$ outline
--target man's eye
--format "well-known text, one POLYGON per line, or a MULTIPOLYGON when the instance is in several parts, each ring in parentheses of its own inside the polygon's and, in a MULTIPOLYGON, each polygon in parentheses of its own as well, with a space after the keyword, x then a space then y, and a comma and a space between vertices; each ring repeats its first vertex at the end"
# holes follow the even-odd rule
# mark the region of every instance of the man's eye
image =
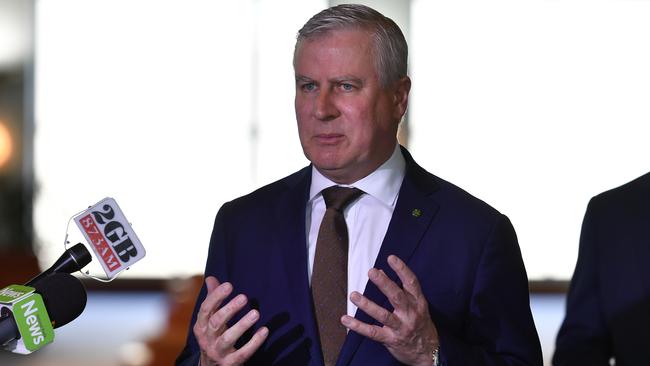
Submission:
POLYGON ((343 83, 339 86, 345 91, 352 91, 354 88, 355 87, 351 84, 347 83, 343 83))
POLYGON ((313 83, 304 83, 301 88, 305 91, 313 91, 315 88, 315 84, 313 83))

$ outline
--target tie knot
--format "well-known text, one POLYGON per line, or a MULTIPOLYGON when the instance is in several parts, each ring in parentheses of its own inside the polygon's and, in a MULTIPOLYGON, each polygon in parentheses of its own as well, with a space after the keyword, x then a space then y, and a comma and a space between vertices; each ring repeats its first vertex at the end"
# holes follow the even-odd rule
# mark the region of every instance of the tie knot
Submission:
POLYGON ((338 211, 342 211, 346 206, 361 195, 364 192, 356 188, 348 187, 335 186, 331 186, 323 190, 322 193, 327 209, 332 208, 338 211))

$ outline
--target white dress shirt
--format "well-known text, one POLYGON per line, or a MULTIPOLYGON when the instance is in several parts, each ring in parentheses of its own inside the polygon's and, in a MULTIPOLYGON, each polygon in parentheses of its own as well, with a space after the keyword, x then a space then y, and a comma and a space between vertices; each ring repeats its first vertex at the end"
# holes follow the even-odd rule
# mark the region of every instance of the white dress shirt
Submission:
MULTIPOLYGON (((362 179, 347 186, 357 188, 366 193, 346 207, 344 214, 348 229, 349 237, 348 262, 348 293, 347 314, 354 317, 357 308, 348 297, 353 290, 363 294, 368 278, 368 272, 374 265, 393 213, 397 201, 398 195, 405 173, 405 161, 397 144, 394 151, 389 159, 376 170, 362 179)), ((326 209, 321 190, 337 184, 324 176, 316 169, 312 167, 312 175, 309 199, 307 203, 306 218, 306 224, 308 252, 308 273, 310 283, 311 279, 318 232, 326 209)))

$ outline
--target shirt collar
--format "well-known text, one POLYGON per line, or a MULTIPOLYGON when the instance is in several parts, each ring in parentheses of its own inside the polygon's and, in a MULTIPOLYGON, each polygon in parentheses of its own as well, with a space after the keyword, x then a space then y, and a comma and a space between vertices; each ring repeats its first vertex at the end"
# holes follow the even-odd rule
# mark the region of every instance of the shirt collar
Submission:
MULTIPOLYGON (((405 173, 405 160, 401 152, 399 144, 397 144, 390 158, 369 175, 349 185, 341 185, 344 186, 355 187, 362 190, 367 194, 376 198, 388 206, 394 207, 405 173)), ((312 166, 312 175, 309 199, 310 203, 324 189, 337 184, 324 176, 316 169, 312 166)))

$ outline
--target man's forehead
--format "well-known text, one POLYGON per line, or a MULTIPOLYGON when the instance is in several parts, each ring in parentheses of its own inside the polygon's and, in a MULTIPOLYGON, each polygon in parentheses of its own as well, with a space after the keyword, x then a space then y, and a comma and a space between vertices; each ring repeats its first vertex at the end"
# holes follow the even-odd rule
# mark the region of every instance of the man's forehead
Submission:
POLYGON ((361 43, 368 44, 372 41, 372 32, 368 29, 357 27, 346 27, 344 28, 339 28, 327 30, 309 35, 308 37, 298 39, 295 49, 296 53, 304 46, 309 45, 311 46, 329 43, 335 43, 338 41, 344 42, 347 40, 354 39, 359 40, 366 39, 361 43))
POLYGON ((373 58, 373 48, 369 34, 363 31, 353 30, 342 30, 322 35, 316 38, 311 38, 303 40, 296 49, 295 57, 322 57, 329 53, 337 53, 341 52, 352 53, 359 56, 366 54, 373 58))
POLYGON ((355 28, 336 29, 313 37, 303 39, 294 56, 294 68, 296 81, 308 79, 321 81, 326 80, 333 82, 347 80, 364 80, 374 76, 368 74, 374 72, 375 68, 374 54, 369 32, 365 29, 355 28))

